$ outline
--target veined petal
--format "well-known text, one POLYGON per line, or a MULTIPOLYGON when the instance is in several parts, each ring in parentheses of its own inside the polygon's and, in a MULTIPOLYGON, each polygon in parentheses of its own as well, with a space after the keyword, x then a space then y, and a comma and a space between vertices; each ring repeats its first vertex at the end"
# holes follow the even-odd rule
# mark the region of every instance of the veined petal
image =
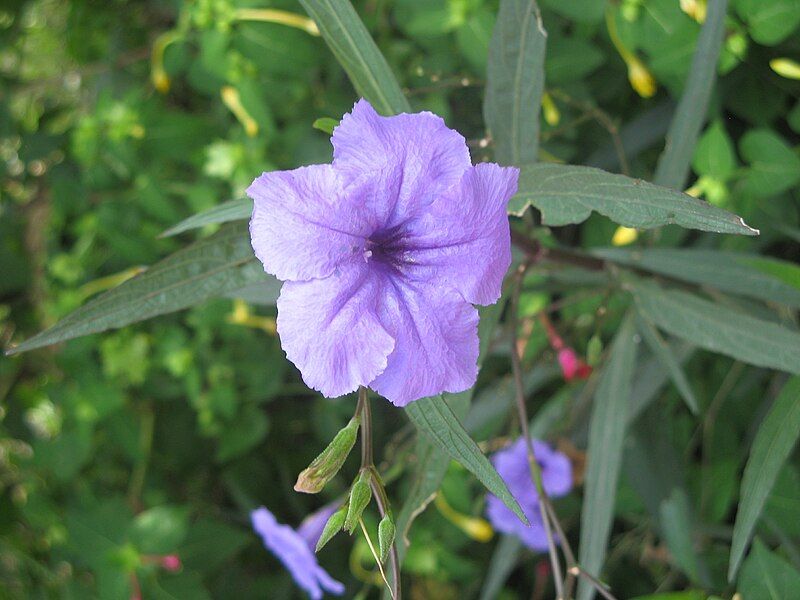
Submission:
POLYGON ((506 206, 510 198, 516 193, 519 170, 483 162, 466 171, 459 182, 434 201, 424 214, 407 224, 407 273, 410 277, 437 281, 456 289, 468 302, 485 305, 495 303, 500 297, 503 279, 511 263, 510 232, 506 206))
POLYGON ((306 384, 329 397, 336 397, 356 390, 359 385, 367 385, 387 367, 387 358, 394 348, 395 341, 378 320, 377 311, 382 283, 381 278, 369 270, 365 261, 359 257, 337 269, 330 277, 304 282, 284 282, 277 304, 278 309, 277 328, 285 354, 299 369, 306 384))
POLYGON ((469 388, 476 382, 479 345, 477 331, 478 311, 452 290, 424 283, 407 281, 401 277, 388 275, 386 279, 379 317, 381 324, 395 340, 394 351, 389 355, 387 367, 371 384, 372 388, 399 407, 415 400, 443 392, 458 392, 469 388))
POLYGON ((331 165, 314 165, 289 171, 266 172, 253 181, 246 193, 255 201, 250 226, 251 242, 256 255, 263 264, 266 271, 283 280, 299 281, 327 277, 340 265, 363 251, 366 236, 371 231, 364 219, 363 203, 366 199, 366 191, 356 185, 346 188, 331 165))
POLYGON ((463 172, 471 167, 469 152, 464 139, 459 133, 447 127, 442 118, 429 112, 383 117, 377 113, 367 101, 362 99, 356 103, 351 113, 346 114, 333 133, 334 158, 333 165, 346 181, 351 182, 367 179, 377 180, 379 193, 372 197, 369 208, 384 227, 390 228, 402 223, 411 217, 420 209, 428 205, 443 192, 459 181, 463 172))

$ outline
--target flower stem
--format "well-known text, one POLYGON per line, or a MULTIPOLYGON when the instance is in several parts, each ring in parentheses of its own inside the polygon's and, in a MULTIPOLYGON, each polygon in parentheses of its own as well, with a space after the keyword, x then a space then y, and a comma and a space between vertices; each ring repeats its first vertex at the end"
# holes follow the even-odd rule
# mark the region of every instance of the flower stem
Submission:
POLYGON ((560 564, 547 510, 545 504, 548 500, 542 481, 541 470, 535 456, 528 426, 528 418, 525 403, 522 376, 521 362, 517 347, 517 313, 522 280, 529 264, 526 260, 519 268, 516 275, 515 287, 511 298, 510 315, 511 354, 512 368, 515 387, 515 394, 521 430, 526 443, 529 467, 536 487, 539 499, 538 503, 547 540, 550 560, 553 571, 557 600, 563 600, 565 596, 560 564))
MULTIPOLYGON (((381 519, 390 513, 388 498, 373 461, 372 428, 371 408, 367 388, 362 386, 358 391, 358 402, 355 415, 361 417, 361 468, 369 470, 371 474, 370 479, 370 486, 380 514, 381 519)), ((395 541, 391 547, 389 557, 392 568, 392 581, 390 590, 393 600, 401 600, 400 564, 395 541)))

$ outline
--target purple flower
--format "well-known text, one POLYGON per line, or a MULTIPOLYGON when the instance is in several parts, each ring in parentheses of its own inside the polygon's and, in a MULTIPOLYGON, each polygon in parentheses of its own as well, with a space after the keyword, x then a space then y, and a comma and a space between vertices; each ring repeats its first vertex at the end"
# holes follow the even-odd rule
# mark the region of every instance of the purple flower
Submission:
POLYGON ((343 584, 335 580, 318 564, 314 550, 323 528, 316 525, 321 521, 323 527, 328 518, 337 507, 329 505, 308 517, 297 531, 286 525, 280 524, 269 510, 264 507, 254 510, 251 514, 251 520, 254 530, 262 537, 265 547, 273 553, 285 566, 299 587, 305 590, 312 600, 320 600, 323 596, 323 591, 338 595, 343 594, 345 589, 343 584))
POLYGON ((398 406, 445 391, 456 392, 472 387, 477 377, 478 313, 472 304, 493 304, 500 296, 502 280, 511 262, 510 237, 505 204, 516 191, 519 170, 486 163, 473 166, 463 137, 430 112, 383 117, 361 99, 333 132, 334 163, 261 174, 246 191, 255 201, 250 227, 252 246, 266 271, 285 281, 278 302, 278 331, 287 357, 299 368, 306 384, 331 398, 355 391, 360 385, 369 386, 398 406))
MULTIPOLYGON (((530 527, 524 525, 504 503, 492 494, 487 495, 487 517, 495 529, 503 533, 515 535, 527 546, 534 550, 541 551, 547 549, 547 541, 539 507, 539 498, 529 468, 525 439, 521 437, 506 448, 494 454, 491 461, 531 523, 530 527)), ((572 486, 572 471, 571 464, 567 456, 553 449, 544 442, 533 440, 534 455, 541 469, 543 486, 549 497, 559 497, 567 494, 572 486)))

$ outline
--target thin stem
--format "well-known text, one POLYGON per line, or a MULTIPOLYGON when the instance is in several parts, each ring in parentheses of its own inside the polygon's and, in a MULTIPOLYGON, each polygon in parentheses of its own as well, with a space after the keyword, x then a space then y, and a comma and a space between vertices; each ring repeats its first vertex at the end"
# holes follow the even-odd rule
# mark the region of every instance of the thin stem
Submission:
POLYGON ((525 397, 522 376, 521 362, 517 346, 517 312, 522 280, 529 264, 525 261, 517 271, 515 286, 511 299, 510 314, 511 359, 516 401, 522 433, 526 443, 529 467, 540 499, 538 503, 546 535, 550 560, 552 566, 557 599, 561 600, 565 598, 560 564, 550 524, 550 519, 545 506, 547 498, 542 481, 541 470, 535 456, 528 426, 528 417, 525 405, 525 397))
POLYGON ((582 577, 591 583, 594 588, 605 598, 608 600, 617 600, 610 591, 608 587, 599 580, 584 570, 578 565, 576 565, 570 569, 570 574, 582 577))
MULTIPOLYGON (((370 538, 365 525, 363 519, 359 519, 359 524, 367 542, 369 548, 378 566, 381 577, 388 588, 390 586, 385 573, 379 557, 370 538)), ((390 593, 395 600, 394 592, 390 589, 390 593)))
MULTIPOLYGON (((370 486, 380 514, 383 519, 390 511, 388 498, 373 460, 371 405, 368 396, 368 389, 362 386, 359 390, 359 398, 355 414, 361 417, 360 429, 361 433, 361 468, 370 470, 370 486)), ((390 548, 390 561, 392 568, 392 581, 389 589, 394 600, 401 600, 400 563, 395 541, 390 548)))

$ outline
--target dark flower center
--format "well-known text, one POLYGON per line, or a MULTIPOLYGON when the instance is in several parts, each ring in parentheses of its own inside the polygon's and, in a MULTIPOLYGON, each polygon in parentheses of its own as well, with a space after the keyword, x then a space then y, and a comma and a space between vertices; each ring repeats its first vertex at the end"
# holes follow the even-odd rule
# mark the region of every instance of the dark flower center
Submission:
POLYGON ((395 268, 399 268, 405 263, 409 262, 407 255, 409 248, 402 229, 397 227, 386 230, 381 230, 373 233, 367 241, 364 250, 364 256, 367 261, 374 261, 377 263, 395 268))

